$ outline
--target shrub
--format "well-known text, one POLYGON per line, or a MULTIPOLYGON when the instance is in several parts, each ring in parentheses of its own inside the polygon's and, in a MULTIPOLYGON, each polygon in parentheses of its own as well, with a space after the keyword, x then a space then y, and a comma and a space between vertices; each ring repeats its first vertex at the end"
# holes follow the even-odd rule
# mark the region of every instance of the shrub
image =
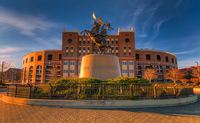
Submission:
POLYGON ((104 81, 98 79, 92 78, 61 78, 63 79, 59 79, 55 81, 52 81, 49 83, 55 86, 66 86, 73 83, 89 83, 87 84, 92 83, 100 83, 104 81))
POLYGON ((54 81, 52 81, 49 83, 55 86, 65 86, 69 84, 70 83, 72 83, 72 79, 60 78, 62 79, 58 79, 54 81))
POLYGON ((103 81, 98 79, 92 78, 78 78, 76 82, 79 83, 102 83, 103 81))
POLYGON ((113 83, 128 84, 149 84, 149 81, 145 79, 136 78, 124 77, 118 77, 116 78, 107 80, 108 83, 113 83))

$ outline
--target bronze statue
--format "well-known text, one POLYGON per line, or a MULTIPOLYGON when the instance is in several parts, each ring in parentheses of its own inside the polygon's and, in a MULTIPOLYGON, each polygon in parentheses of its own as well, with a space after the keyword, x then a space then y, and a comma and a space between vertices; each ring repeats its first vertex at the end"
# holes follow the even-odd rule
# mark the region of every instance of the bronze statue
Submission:
POLYGON ((102 19, 100 18, 96 19, 96 17, 94 13, 93 14, 93 18, 94 22, 93 26, 91 30, 85 30, 81 32, 81 34, 89 36, 91 40, 95 43, 98 53, 103 54, 105 54, 107 49, 108 50, 112 47, 110 46, 109 46, 106 40, 106 38, 108 35, 107 36, 107 31, 111 30, 113 28, 110 25, 110 23, 104 23, 102 19))

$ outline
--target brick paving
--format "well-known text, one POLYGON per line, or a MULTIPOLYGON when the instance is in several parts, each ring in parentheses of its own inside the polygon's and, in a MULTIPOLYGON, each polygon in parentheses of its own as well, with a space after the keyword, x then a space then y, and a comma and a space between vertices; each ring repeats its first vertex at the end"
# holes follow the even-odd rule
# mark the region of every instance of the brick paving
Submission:
MULTIPOLYGON (((147 109, 147 111, 144 110, 146 109, 120 110, 105 110, 83 109, 74 109, 66 108, 48 107, 34 106, 26 105, 22 106, 18 105, 8 104, 4 102, 0 101, 0 123, 134 123, 187 123, 200 123, 200 117, 197 115, 192 115, 188 116, 184 115, 174 115, 173 113, 169 113, 165 114, 157 109, 169 109, 170 111, 170 107, 168 108, 153 108, 147 109), (154 109, 158 110, 157 111, 156 113, 152 111, 153 112, 149 111, 154 109)), ((182 108, 179 107, 177 110, 182 108)))

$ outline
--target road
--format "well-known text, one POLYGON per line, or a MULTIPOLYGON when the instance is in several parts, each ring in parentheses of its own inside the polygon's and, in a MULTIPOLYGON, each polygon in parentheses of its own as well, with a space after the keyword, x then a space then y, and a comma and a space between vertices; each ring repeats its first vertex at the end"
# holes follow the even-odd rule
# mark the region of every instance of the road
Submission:
POLYGON ((128 109, 124 110, 124 109, 109 110, 101 109, 103 110, 85 109, 72 109, 68 108, 50 107, 33 106, 27 105, 20 106, 20 105, 7 104, 7 103, 0 101, 0 123, 134 123, 189 123, 200 123, 200 100, 196 103, 188 105, 183 106, 171 107, 156 108, 134 109, 128 109))

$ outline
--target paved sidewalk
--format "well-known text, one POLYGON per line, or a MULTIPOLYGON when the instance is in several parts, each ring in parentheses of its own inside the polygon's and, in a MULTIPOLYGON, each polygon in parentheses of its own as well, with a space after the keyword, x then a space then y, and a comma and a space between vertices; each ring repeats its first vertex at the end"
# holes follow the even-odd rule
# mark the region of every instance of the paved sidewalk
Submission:
POLYGON ((132 111, 112 110, 95 110, 81 109, 59 108, 46 107, 34 106, 22 106, 4 103, 5 102, 0 101, 0 123, 134 123, 187 123, 199 123, 200 121, 200 117, 196 116, 186 116, 178 115, 153 113, 141 112, 137 111, 137 112, 132 111))

